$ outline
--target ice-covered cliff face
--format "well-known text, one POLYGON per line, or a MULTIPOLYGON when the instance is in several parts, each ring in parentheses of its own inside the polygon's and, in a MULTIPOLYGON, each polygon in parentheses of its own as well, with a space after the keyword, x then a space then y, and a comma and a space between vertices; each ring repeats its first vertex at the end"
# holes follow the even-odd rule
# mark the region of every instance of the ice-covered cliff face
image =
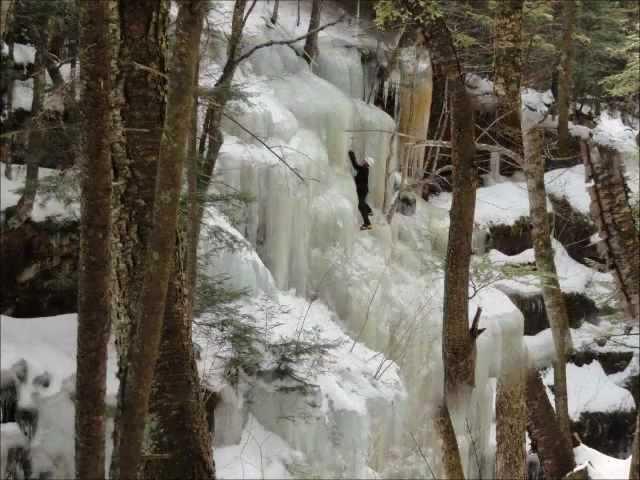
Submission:
MULTIPOLYGON (((425 454, 437 475, 442 457, 429 419, 442 394, 441 328, 443 285, 442 265, 448 228, 448 212, 418 200, 415 216, 395 215, 390 226, 381 212, 394 192, 385 186, 387 176, 396 169, 396 145, 390 137, 396 123, 388 114, 364 101, 371 84, 371 67, 362 61, 362 51, 375 51, 378 43, 353 17, 346 23, 319 33, 320 57, 312 68, 288 45, 261 49, 240 68, 235 80, 248 99, 231 103, 229 113, 281 155, 306 179, 303 183, 256 140, 232 122, 224 123, 225 140, 216 167, 217 178, 228 187, 253 194, 255 201, 242 210, 232 223, 251 246, 212 258, 210 271, 229 274, 233 286, 251 288, 254 297, 285 304, 297 318, 314 318, 311 322, 320 332, 341 329, 358 345, 334 352, 335 366, 329 369, 330 380, 319 383, 318 403, 294 393, 282 394, 264 381, 230 395, 217 419, 222 424, 235 424, 235 443, 241 444, 242 428, 256 421, 301 455, 314 474, 324 476, 431 476, 420 452, 425 454), (370 175, 369 203, 374 209, 374 230, 360 233, 355 187, 347 152, 376 159, 370 175), (396 362, 404 387, 394 383, 396 362), (355 409, 352 402, 360 397, 366 399, 355 409), (331 408, 322 408, 324 396, 331 408)), ((491 473, 494 438, 490 438, 494 384, 491 379, 498 370, 502 342, 510 336, 518 343, 522 334, 522 316, 502 293, 488 288, 472 300, 471 313, 478 304, 484 308, 481 327, 488 329, 479 340, 476 387, 466 403, 457 410, 454 418, 466 472, 472 476, 491 473)), ((310 6, 302 1, 301 24, 297 26, 296 2, 281 2, 278 25, 267 26, 271 5, 259 1, 246 29, 244 48, 268 40, 277 40, 305 33, 310 6)), ((216 55, 203 71, 204 84, 214 77, 224 59, 216 55)), ((218 464, 221 477, 237 451, 228 443, 218 464)), ((331 21, 342 13, 328 2, 321 21, 331 21)), ((291 475, 297 475, 295 467, 301 460, 281 460, 291 475)), ((273 333, 286 338, 292 331, 285 331, 273 333)), ((221 43, 213 51, 225 51, 221 43)))

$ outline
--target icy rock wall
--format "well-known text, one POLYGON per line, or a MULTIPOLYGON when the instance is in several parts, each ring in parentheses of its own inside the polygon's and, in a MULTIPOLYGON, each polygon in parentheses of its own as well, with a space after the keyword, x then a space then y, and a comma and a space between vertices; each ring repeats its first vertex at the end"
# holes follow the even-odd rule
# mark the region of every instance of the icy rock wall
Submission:
MULTIPOLYGON (((290 432, 282 427, 275 409, 301 400, 257 389, 261 411, 254 411, 260 422, 306 454, 329 461, 331 450, 323 450, 331 421, 347 440, 341 446, 357 445, 358 458, 338 469, 348 476, 361 472, 367 463, 381 474, 425 475, 423 460, 417 457, 410 431, 438 469, 441 450, 428 421, 442 394, 441 328, 443 285, 442 265, 448 231, 448 212, 418 199, 416 213, 411 218, 396 214, 390 226, 383 219, 386 174, 397 170, 396 144, 390 141, 395 121, 380 109, 361 101, 366 94, 368 70, 353 43, 330 41, 332 33, 320 33, 321 52, 314 73, 289 45, 261 49, 239 70, 236 80, 248 95, 247 101, 234 101, 230 108, 235 118, 258 135, 306 179, 303 183, 252 137, 229 121, 223 125, 225 139, 215 172, 227 186, 250 193, 256 198, 233 223, 252 245, 272 275, 277 290, 293 290, 299 296, 319 299, 338 315, 353 339, 384 355, 371 357, 376 376, 382 376, 392 360, 399 365, 409 396, 401 425, 394 424, 398 418, 384 413, 388 406, 378 406, 384 428, 371 430, 372 410, 365 416, 333 412, 330 421, 306 428, 292 426, 290 432), (358 158, 371 155, 376 161, 371 170, 369 203, 374 209, 374 230, 358 232, 359 218, 355 188, 347 153, 352 148, 358 158), (417 466, 407 471, 406 458, 413 458, 417 466), (398 450, 391 460, 388 450, 395 444, 398 450)), ((477 304, 485 308, 481 327, 488 329, 478 342, 476 386, 465 404, 455 407, 454 420, 466 472, 472 476, 491 471, 493 452, 490 431, 494 384, 489 378, 497 376, 502 336, 522 337, 522 317, 503 294, 489 288, 489 294, 477 296, 477 304), (503 323, 513 324, 514 328, 501 328, 503 323)), ((293 34, 263 27, 258 25, 246 39, 247 48, 268 39, 292 38, 293 34)), ((280 23, 295 30, 295 20, 284 16, 280 23)), ((259 284, 245 277, 240 283, 259 284)), ((226 270, 234 279, 235 270, 226 270)), ((347 36, 343 30, 334 35, 347 36)))

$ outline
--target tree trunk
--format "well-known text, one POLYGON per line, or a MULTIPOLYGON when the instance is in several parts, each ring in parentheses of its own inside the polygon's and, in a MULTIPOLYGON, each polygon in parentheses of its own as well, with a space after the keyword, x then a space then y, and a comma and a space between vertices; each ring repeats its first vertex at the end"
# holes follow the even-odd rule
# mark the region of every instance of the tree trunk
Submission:
POLYGON ((505 479, 526 478, 526 450, 525 437, 527 412, 526 401, 525 366, 523 360, 523 354, 520 342, 515 342, 513 337, 509 337, 503 340, 503 365, 497 384, 495 412, 496 418, 496 478, 505 479), (520 348, 516 348, 520 352, 511 352, 510 356, 504 356, 505 349, 510 349, 509 343, 519 343, 520 348), (508 365, 508 361, 514 363, 508 365))
POLYGON ((520 95, 522 64, 522 34, 523 0, 504 0, 496 3, 497 9, 495 20, 494 90, 497 98, 496 118, 500 119, 496 122, 497 132, 503 146, 519 154, 522 152, 522 134, 520 120, 521 99, 520 95))
POLYGON ((141 289, 144 259, 143 245, 147 243, 151 232, 157 162, 159 153, 162 127, 164 123, 166 103, 166 83, 167 31, 169 16, 169 0, 139 0, 135 2, 119 0, 120 22, 122 41, 119 62, 122 80, 114 94, 112 100, 119 110, 114 113, 114 142, 112 153, 114 169, 112 257, 113 261, 113 296, 112 319, 118 353, 118 377, 120 381, 113 439, 114 445, 109 475, 115 479, 119 478, 120 417, 129 361, 128 354, 129 338, 136 335, 135 317, 141 289), (145 65, 148 69, 134 68, 135 64, 145 65), (126 140, 123 132, 126 127, 126 140))
POLYGON ((629 476, 629 480, 640 480, 640 414, 637 414, 636 421, 636 428, 634 440, 632 447, 632 457, 630 467, 629 476))
POLYGON ((524 136, 524 170, 526 175, 532 225, 532 232, 537 271, 540 278, 546 312, 550 322, 556 353, 554 364, 554 389, 556 413, 562 437, 569 449, 572 444, 568 407, 566 377, 566 354, 572 349, 567 310, 560 286, 554 261, 554 252, 551 241, 551 232, 546 205, 546 192, 544 182, 543 140, 541 130, 535 128, 523 132, 524 136))
POLYGON ((121 430, 127 433, 127 443, 120 442, 120 476, 125 479, 136 478, 141 459, 143 439, 152 381, 160 343, 167 290, 171 271, 174 265, 175 239, 183 165, 186 157, 189 127, 193 105, 193 82, 199 51, 199 43, 204 13, 204 3, 199 0, 184 0, 180 5, 177 21, 175 46, 172 57, 173 62, 169 77, 169 89, 166 119, 163 131, 157 172, 153 213, 153 230, 148 242, 145 255, 145 270, 138 315, 138 330, 129 347, 130 364, 123 404, 121 430))
POLYGON ((442 460, 444 467, 446 479, 457 480, 464 479, 464 475, 456 436, 451 419, 449 410, 445 402, 438 410, 437 416, 435 418, 435 425, 442 442, 442 460))
POLYGON ((575 468, 575 463, 571 444, 566 443, 561 432, 552 406, 550 402, 540 375, 536 370, 530 369, 527 374, 527 391, 528 423, 529 433, 532 440, 536 444, 537 450, 544 472, 545 478, 552 479, 560 479, 575 468))
POLYGON ((178 233, 174 268, 172 272, 167 298, 159 356, 152 388, 150 412, 154 427, 149 433, 150 454, 157 454, 161 460, 146 462, 144 478, 148 478, 172 480, 178 478, 188 478, 196 480, 211 479, 215 477, 211 441, 203 399, 201 395, 201 386, 192 346, 191 325, 186 257, 186 249, 187 243, 181 229, 178 233))
POLYGON ((205 115, 203 130, 198 149, 198 168, 195 193, 191 194, 197 199, 195 204, 190 205, 190 239, 188 253, 188 267, 190 283, 190 297, 189 304, 193 307, 195 291, 197 287, 197 251, 204 214, 204 205, 202 201, 211 183, 219 151, 223 143, 223 137, 220 127, 225 107, 231 95, 231 84, 237 67, 236 58, 241 39, 244 26, 244 13, 246 6, 246 0, 236 0, 232 20, 231 33, 227 47, 227 59, 221 76, 217 81, 205 115))
POLYGON ((598 228, 602 240, 598 245, 607 260, 607 265, 614 275, 625 311, 632 326, 638 326, 640 311, 640 258, 638 254, 640 247, 638 235, 626 192, 624 165, 619 153, 607 147, 582 145, 582 153, 585 165, 586 181, 592 181, 592 186, 587 187, 591 198, 591 214, 598 228))
POLYGON ((558 66, 558 140, 559 154, 562 158, 570 156, 569 141, 569 128, 568 130, 570 104, 571 99, 573 48, 573 44, 572 37, 575 23, 576 7, 575 0, 563 0, 561 9, 562 15, 562 25, 563 31, 562 48, 560 62, 558 66))
POLYGON ((45 76, 44 59, 46 54, 47 36, 45 27, 44 31, 36 32, 38 40, 34 62, 33 89, 33 94, 31 110, 31 117, 28 124, 26 136, 27 145, 25 159, 27 168, 24 189, 16 207, 15 215, 10 222, 10 228, 16 228, 22 225, 32 214, 38 187, 39 162, 43 151, 43 134, 41 125, 44 105, 45 76))
POLYGON ((463 73, 457 58, 450 32, 444 22, 440 20, 428 26, 428 31, 423 30, 426 45, 430 48, 434 70, 439 69, 448 80, 448 100, 451 112, 451 133, 453 176, 453 193, 446 261, 444 310, 443 317, 443 363, 445 371, 445 394, 454 393, 463 385, 473 386, 475 374, 475 340, 479 332, 469 329, 468 301, 469 297, 469 274, 477 176, 474 160, 475 148, 473 111, 466 91, 463 73))
POLYGON ((77 477, 91 479, 105 478, 105 404, 107 357, 107 348, 110 331, 111 256, 110 252, 112 167, 111 160, 111 117, 110 98, 116 74, 112 68, 115 64, 119 39, 113 37, 109 27, 113 21, 115 2, 107 0, 80 3, 81 27, 83 94, 81 103, 86 130, 83 144, 80 251, 78 286, 78 320, 77 351, 75 455, 77 477))
MULTIPOLYGON (((304 47, 304 58, 310 65, 314 62, 318 54, 318 33, 310 34, 306 39, 304 47)), ((309 25, 308 30, 309 32, 316 29, 320 26, 321 8, 323 0, 313 0, 309 25)))
MULTIPOLYGON (((497 382, 496 401, 496 477, 507 479, 526 477, 526 458, 525 441, 526 423, 525 384, 525 363, 521 340, 523 333, 522 325, 514 332, 509 324, 503 327, 502 368, 497 382)), ((494 84, 497 101, 497 127, 505 147, 522 156, 522 134, 520 122, 520 114, 521 102, 520 91, 522 68, 522 34, 523 0, 506 0, 498 3, 495 21, 495 35, 494 84)))
POLYGON ((280 0, 275 0, 274 5, 273 11, 272 15, 270 19, 271 23, 275 25, 277 22, 278 18, 278 14, 279 4, 280 0))

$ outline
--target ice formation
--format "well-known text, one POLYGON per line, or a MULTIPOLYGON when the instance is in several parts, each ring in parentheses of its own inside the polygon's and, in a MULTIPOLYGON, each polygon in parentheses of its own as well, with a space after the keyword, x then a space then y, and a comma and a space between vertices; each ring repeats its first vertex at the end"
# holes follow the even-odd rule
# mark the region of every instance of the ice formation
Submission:
MULTIPOLYGON (((306 179, 303 183, 258 142, 232 122, 223 123, 225 138, 216 169, 220 181, 234 190, 250 192, 256 200, 232 216, 233 229, 217 214, 209 222, 249 241, 237 252, 224 252, 211 259, 211 273, 226 273, 235 287, 248 287, 254 295, 285 306, 299 318, 309 308, 308 326, 315 324, 325 333, 340 327, 351 338, 347 347, 334 351, 336 364, 325 379, 316 377, 320 397, 314 407, 304 406, 301 395, 282 394, 262 381, 251 389, 251 395, 241 389, 233 394, 222 384, 225 413, 217 421, 235 426, 235 443, 247 436, 246 425, 250 418, 304 456, 311 471, 324 476, 416 475, 430 477, 416 447, 429 456, 433 469, 440 469, 439 445, 429 419, 442 394, 441 330, 443 277, 442 266, 448 227, 448 210, 419 200, 414 216, 395 215, 390 226, 381 214, 392 193, 385 176, 396 168, 396 145, 390 138, 396 123, 387 113, 365 102, 370 68, 360 60, 367 45, 349 35, 351 31, 344 27, 320 32, 321 55, 312 70, 293 48, 281 46, 260 50, 243 65, 235 78, 249 97, 232 103, 232 116, 272 147, 306 179), (353 149, 358 157, 370 156, 376 160, 371 172, 369 202, 374 210, 374 230, 358 232, 359 218, 355 188, 346 151, 353 149), (280 420, 282 406, 313 419, 309 422, 280 420), (403 382, 387 392, 377 381, 391 382, 396 374, 403 382), (380 365, 388 367, 380 377, 380 365), (254 394, 258 400, 246 402, 254 394)), ((493 468, 491 431, 494 378, 500 367, 501 346, 506 337, 521 342, 523 317, 502 292, 488 288, 475 297, 470 310, 483 306, 482 327, 488 329, 479 340, 476 387, 468 402, 457 411, 454 420, 466 471, 473 476, 493 468)), ((263 20, 248 23, 247 48, 264 40, 292 37, 296 32, 296 14, 281 8, 278 29, 265 28, 263 20)), ((207 82, 223 60, 218 55, 202 77, 207 82)), ((281 315, 278 319, 289 330, 294 322, 281 315)), ((248 301, 246 309, 257 308, 248 301)))

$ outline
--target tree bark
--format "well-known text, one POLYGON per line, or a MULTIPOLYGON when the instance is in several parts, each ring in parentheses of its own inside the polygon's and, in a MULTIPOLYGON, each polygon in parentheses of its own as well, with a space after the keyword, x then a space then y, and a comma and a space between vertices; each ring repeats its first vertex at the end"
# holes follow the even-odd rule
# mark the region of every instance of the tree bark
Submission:
POLYGON ((244 26, 244 16, 247 0, 236 0, 233 13, 231 31, 227 48, 227 59, 221 75, 217 81, 205 115, 203 130, 198 149, 197 177, 194 195, 197 203, 190 205, 190 242, 187 256, 189 264, 188 268, 190 283, 190 297, 189 304, 193 307, 195 291, 197 287, 197 251, 204 214, 204 205, 202 201, 211 183, 219 151, 223 143, 223 137, 220 127, 225 107, 231 95, 231 84, 238 65, 236 61, 244 26))
MULTIPOLYGON (((525 439, 526 426, 525 379, 525 364, 522 344, 523 326, 517 329, 506 324, 503 328, 502 368, 498 378, 496 396, 496 477, 505 479, 526 478, 526 462, 525 439)), ((495 38, 494 85, 497 102, 496 114, 498 131, 505 147, 522 157, 522 132, 520 123, 521 101, 520 92, 522 69, 522 34, 523 0, 508 0, 497 3, 495 22, 495 38)))
POLYGON ((116 74, 113 70, 117 56, 118 38, 112 38, 110 25, 114 22, 115 3, 111 0, 97 0, 80 4, 83 77, 82 115, 87 126, 82 151, 80 252, 78 286, 78 320, 77 351, 75 455, 77 478, 105 479, 105 402, 108 340, 110 332, 111 296, 111 250, 110 246, 112 170, 111 157, 111 111, 110 98, 116 74))
POLYGON ((175 266, 172 272, 167 298, 160 351, 153 384, 150 407, 150 424, 154 426, 149 433, 149 441, 151 454, 160 454, 161 460, 146 462, 144 477, 162 480, 173 480, 177 478, 189 478, 195 480, 214 479, 215 475, 211 444, 211 436, 208 430, 207 418, 201 393, 201 386, 192 346, 191 323, 186 257, 186 245, 183 229, 179 229, 177 236, 177 245, 175 257, 175 266))
POLYGON ((537 271, 540 278, 545 307, 551 327, 556 353, 554 364, 555 407, 559 426, 564 442, 569 448, 572 444, 568 407, 566 377, 566 354, 572 349, 567 310, 560 286, 554 261, 554 252, 551 241, 551 232, 546 205, 546 192, 544 182, 543 140, 541 130, 535 128, 523 132, 524 138, 524 169, 527 180, 527 184, 530 208, 530 217, 533 225, 532 232, 537 271))
POLYGON ((153 211, 153 230, 148 242, 145 255, 145 270, 138 313, 138 330, 129 347, 130 367, 127 372, 127 380, 122 412, 122 431, 127 432, 127 443, 120 442, 120 476, 125 479, 136 478, 140 462, 152 380, 159 349, 169 279, 174 263, 175 239, 183 165, 186 157, 189 127, 193 105, 193 82, 199 51, 199 43, 204 13, 204 3, 199 0, 181 1, 178 15, 172 68, 169 77, 169 90, 166 119, 162 135, 155 190, 155 199, 153 211))
POLYGON ((435 418, 435 425, 442 442, 443 457, 442 459, 446 478, 452 480, 457 480, 464 479, 464 475, 456 436, 451 419, 449 410, 445 402, 438 410, 437 416, 435 418))
POLYGON ((46 27, 41 31, 37 31, 33 34, 37 40, 36 50, 34 62, 33 91, 31 110, 31 117, 28 123, 26 136, 27 142, 25 161, 27 168, 24 189, 16 207, 15 216, 10 220, 10 228, 19 228, 32 214, 38 187, 39 162, 43 151, 43 132, 40 131, 44 105, 45 75, 45 58, 47 50, 47 40, 46 27))
POLYGON ((567 444, 561 432, 552 406, 550 402, 540 375, 536 370, 530 369, 527 374, 527 391, 528 423, 529 433, 532 440, 536 444, 537 450, 543 469, 545 478, 554 479, 560 479, 575 468, 575 463, 571 444, 567 444))
POLYGON ((522 149, 522 134, 520 120, 521 99, 520 95, 522 64, 522 36, 523 0, 503 0, 496 4, 497 8, 494 26, 495 31, 494 86, 497 102, 496 116, 499 120, 496 123, 499 137, 506 148, 521 155, 522 149))
POLYGON ((112 247, 113 271, 113 296, 112 319, 118 354, 118 377, 120 381, 113 438, 114 445, 109 475, 115 479, 119 478, 120 429, 122 405, 129 363, 128 353, 129 339, 136 334, 136 306, 139 300, 144 270, 144 248, 151 233, 157 163, 160 147, 160 139, 165 117, 167 83, 166 79, 167 31, 169 16, 169 0, 139 0, 134 2, 119 0, 120 22, 122 46, 119 59, 121 79, 111 99, 117 109, 114 113, 114 143, 112 149, 114 172, 112 247), (148 69, 135 68, 136 64, 145 65, 148 69))
POLYGON ((570 156, 569 141, 569 128, 568 130, 570 104, 572 88, 572 76, 573 44, 572 37, 575 24, 576 6, 575 0, 563 0, 561 9, 562 15, 562 28, 563 32, 561 58, 558 67, 558 140, 559 154, 562 158, 570 156))
POLYGON ((616 280, 622 303, 631 325, 638 326, 640 311, 640 258, 638 254, 640 247, 638 235, 633 218, 633 214, 627 198, 623 163, 619 153, 607 147, 582 144, 582 153, 584 161, 587 181, 592 181, 592 185, 588 187, 591 199, 590 209, 602 240, 598 245, 607 261, 607 265, 616 280))
MULTIPOLYGON (((318 33, 310 34, 306 39, 304 47, 304 57, 308 64, 312 64, 315 60, 318 54, 318 33)), ((308 31, 310 32, 316 29, 320 26, 321 12, 322 0, 313 0, 311 13, 308 31)))
POLYGON ((449 85, 448 100, 451 112, 451 134, 453 174, 453 192, 446 262, 444 311, 443 316, 443 363, 445 371, 445 396, 455 392, 463 385, 473 386, 475 378, 475 339, 480 332, 469 329, 468 301, 469 297, 469 274, 477 176, 474 160, 475 149, 473 112, 466 90, 463 73, 458 61, 450 32, 444 22, 440 20, 430 25, 428 31, 423 31, 426 43, 430 48, 434 68, 442 72, 448 80, 449 85))

